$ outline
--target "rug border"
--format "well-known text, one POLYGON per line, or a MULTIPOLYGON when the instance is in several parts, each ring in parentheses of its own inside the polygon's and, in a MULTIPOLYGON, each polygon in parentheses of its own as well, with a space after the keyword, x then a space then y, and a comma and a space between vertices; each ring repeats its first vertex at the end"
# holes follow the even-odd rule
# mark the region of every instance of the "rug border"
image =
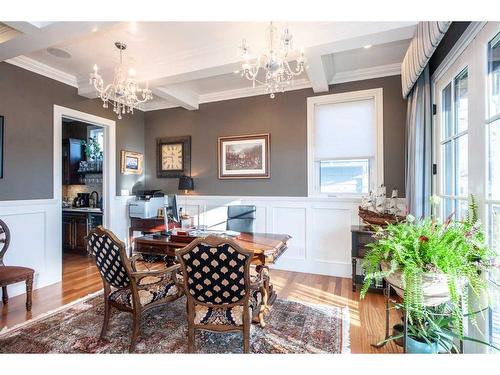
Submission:
POLYGON ((99 295, 103 293, 103 288, 97 291, 58 307, 59 308, 52 309, 26 321, 16 324, 11 327, 5 326, 0 331, 0 338, 17 330, 28 327, 40 320, 47 318, 56 314, 72 306, 86 301, 99 295))

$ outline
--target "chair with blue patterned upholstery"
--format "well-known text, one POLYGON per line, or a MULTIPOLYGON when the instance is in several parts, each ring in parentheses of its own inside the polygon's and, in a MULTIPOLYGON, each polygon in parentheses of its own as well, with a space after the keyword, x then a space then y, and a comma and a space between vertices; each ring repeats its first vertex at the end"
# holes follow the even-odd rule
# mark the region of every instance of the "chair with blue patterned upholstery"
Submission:
POLYGON ((132 314, 133 320, 130 346, 129 351, 134 351, 140 329, 141 316, 147 310, 170 302, 178 298, 183 294, 182 286, 177 285, 177 271, 180 265, 175 265, 162 270, 154 271, 137 271, 136 261, 140 259, 140 254, 129 258, 126 253, 125 244, 116 237, 111 231, 99 226, 90 232, 86 239, 88 252, 95 260, 104 285, 104 301, 105 307, 103 324, 100 337, 104 338, 108 325, 112 307, 132 314))
POLYGON ((263 306, 262 308, 263 282, 259 278, 250 276, 250 263, 253 256, 253 252, 243 249, 232 239, 214 236, 209 236, 205 238, 198 238, 185 247, 176 251, 176 255, 181 266, 183 286, 187 299, 188 341, 188 351, 192 353, 195 349, 195 330, 199 329, 223 332, 234 331, 241 331, 243 335, 243 351, 248 354, 250 347, 250 327, 252 319, 257 318, 262 322, 263 306))

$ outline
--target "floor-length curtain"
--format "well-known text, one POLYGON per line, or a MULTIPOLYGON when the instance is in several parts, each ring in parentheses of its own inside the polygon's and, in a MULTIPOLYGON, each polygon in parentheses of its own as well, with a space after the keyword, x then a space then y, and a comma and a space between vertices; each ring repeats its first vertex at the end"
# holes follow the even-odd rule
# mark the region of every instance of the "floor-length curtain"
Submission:
POLYGON ((430 204, 429 200, 431 193, 432 163, 432 140, 430 82, 428 65, 421 74, 407 98, 406 142, 406 195, 407 207, 410 213, 418 218, 429 215, 430 213, 430 204))

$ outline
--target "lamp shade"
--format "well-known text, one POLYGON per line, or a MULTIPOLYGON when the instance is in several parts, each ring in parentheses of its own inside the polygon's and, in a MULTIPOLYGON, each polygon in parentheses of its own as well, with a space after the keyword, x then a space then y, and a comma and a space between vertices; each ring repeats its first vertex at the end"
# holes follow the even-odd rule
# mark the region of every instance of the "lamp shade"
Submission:
POLYGON ((186 176, 181 176, 179 179, 178 191, 179 190, 194 190, 194 182, 192 177, 186 176))

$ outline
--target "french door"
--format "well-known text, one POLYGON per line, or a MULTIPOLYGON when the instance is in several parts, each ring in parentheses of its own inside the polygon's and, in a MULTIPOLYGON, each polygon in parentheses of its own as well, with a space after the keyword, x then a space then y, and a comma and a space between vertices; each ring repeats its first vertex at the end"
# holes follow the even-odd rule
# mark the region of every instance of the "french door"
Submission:
POLYGON ((473 188, 469 189, 469 148, 470 144, 469 135, 470 114, 469 99, 471 88, 470 76, 472 67, 471 53, 465 50, 445 74, 434 85, 434 97, 437 109, 434 124, 434 153, 437 166, 437 177, 435 181, 435 192, 441 199, 439 214, 443 219, 451 215, 458 219, 464 218, 467 213, 467 206, 469 192, 473 194, 473 188))
MULTIPOLYGON (((439 214, 443 218, 453 215, 457 219, 463 219, 467 212, 467 200, 469 195, 473 195, 478 206, 478 216, 486 231, 490 246, 500 254, 500 22, 487 22, 456 60, 438 77, 433 77, 433 94, 436 110, 433 123, 434 127, 434 158, 437 168, 433 190, 441 199, 439 214)), ((490 341, 496 345, 500 346, 500 274, 498 270, 489 275, 492 309, 482 328, 488 332, 490 341)))

